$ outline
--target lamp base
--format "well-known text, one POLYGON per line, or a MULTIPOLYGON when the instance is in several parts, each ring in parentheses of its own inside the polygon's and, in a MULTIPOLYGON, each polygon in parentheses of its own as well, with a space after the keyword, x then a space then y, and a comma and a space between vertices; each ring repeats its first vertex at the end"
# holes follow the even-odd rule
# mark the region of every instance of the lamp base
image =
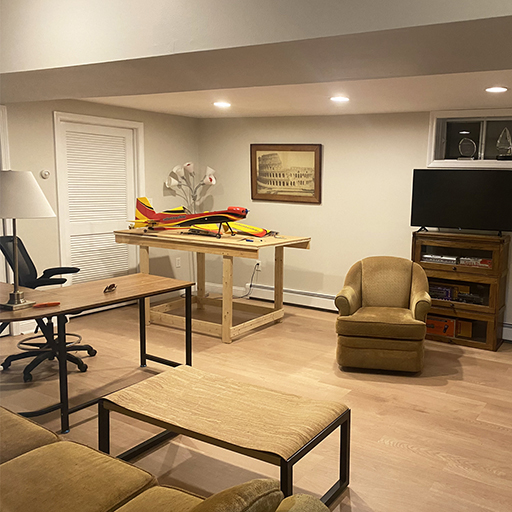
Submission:
POLYGON ((20 291, 16 291, 9 294, 9 302, 0 304, 0 308, 6 309, 14 311, 31 307, 37 302, 33 301, 29 301, 24 299, 24 292, 20 291))

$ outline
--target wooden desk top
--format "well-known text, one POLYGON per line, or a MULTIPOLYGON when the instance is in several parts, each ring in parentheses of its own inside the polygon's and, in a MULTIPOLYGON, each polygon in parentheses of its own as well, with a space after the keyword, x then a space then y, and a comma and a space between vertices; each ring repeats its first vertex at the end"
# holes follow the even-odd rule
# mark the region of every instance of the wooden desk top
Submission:
MULTIPOLYGON (((40 302, 60 302, 60 306, 39 308, 28 308, 15 311, 0 309, 0 322, 13 322, 79 312, 118 303, 183 289, 194 286, 193 282, 184 281, 147 274, 138 273, 129 275, 49 289, 35 289, 19 288, 25 292, 25 299, 40 302), (118 286, 115 291, 107 293, 102 292, 110 283, 114 283, 118 286)), ((7 302, 9 293, 13 290, 13 284, 0 283, 0 302, 7 302)))
POLYGON ((298 237, 279 235, 260 238, 242 235, 223 234, 221 238, 164 231, 153 232, 147 231, 141 228, 115 231, 115 242, 141 246, 156 247, 180 250, 258 259, 260 249, 268 247, 289 247, 305 249, 309 249, 311 237, 298 237))

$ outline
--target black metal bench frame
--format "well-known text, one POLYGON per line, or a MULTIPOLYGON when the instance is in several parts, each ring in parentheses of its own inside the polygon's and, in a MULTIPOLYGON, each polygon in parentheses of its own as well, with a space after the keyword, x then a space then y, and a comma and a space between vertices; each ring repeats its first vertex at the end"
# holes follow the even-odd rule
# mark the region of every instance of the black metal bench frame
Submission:
POLYGON ((110 410, 162 428, 164 431, 120 454, 118 458, 127 461, 132 460, 148 451, 181 434, 192 438, 264 461, 280 467, 280 480, 281 490, 285 497, 293 495, 293 466, 322 441, 337 429, 340 429, 339 479, 335 483, 320 499, 327 506, 331 505, 343 492, 348 487, 349 481, 350 457, 350 424, 351 412, 349 408, 289 458, 285 459, 278 455, 273 453, 244 448, 227 442, 173 425, 171 430, 169 423, 121 407, 105 398, 101 398, 98 405, 99 437, 98 441, 99 450, 105 453, 110 453, 110 410))

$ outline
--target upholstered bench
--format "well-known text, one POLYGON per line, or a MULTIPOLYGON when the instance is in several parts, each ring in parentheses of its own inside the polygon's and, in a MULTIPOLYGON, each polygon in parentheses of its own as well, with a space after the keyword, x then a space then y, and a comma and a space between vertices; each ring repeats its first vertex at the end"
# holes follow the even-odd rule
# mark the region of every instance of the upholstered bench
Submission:
POLYGON ((205 372, 189 366, 180 366, 104 397, 99 403, 99 450, 109 453, 110 449, 110 423, 109 412, 114 411, 163 428, 164 432, 119 456, 126 461, 167 438, 181 434, 261 460, 280 466, 281 489, 286 497, 293 494, 293 465, 336 429, 340 428, 340 456, 339 479, 321 498, 327 505, 333 502, 349 484, 350 409, 338 402, 313 400, 252 385, 205 372))

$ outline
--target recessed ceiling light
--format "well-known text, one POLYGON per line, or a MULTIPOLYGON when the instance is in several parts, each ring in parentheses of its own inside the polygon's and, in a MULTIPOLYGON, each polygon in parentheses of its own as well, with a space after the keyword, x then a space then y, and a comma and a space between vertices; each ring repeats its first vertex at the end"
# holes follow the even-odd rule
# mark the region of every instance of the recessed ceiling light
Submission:
POLYGON ((219 108, 228 108, 232 105, 230 103, 222 101, 216 101, 218 102, 214 102, 214 106, 218 107, 219 108))
POLYGON ((342 96, 335 96, 330 98, 331 100, 331 101, 340 103, 344 102, 348 102, 349 100, 349 98, 342 96))
POLYGON ((509 89, 506 87, 499 86, 495 86, 493 87, 485 88, 486 92, 495 93, 505 92, 509 89))
POLYGON ((465 135, 470 134, 470 132, 466 130, 462 130, 464 131, 460 131, 459 133, 465 135))

